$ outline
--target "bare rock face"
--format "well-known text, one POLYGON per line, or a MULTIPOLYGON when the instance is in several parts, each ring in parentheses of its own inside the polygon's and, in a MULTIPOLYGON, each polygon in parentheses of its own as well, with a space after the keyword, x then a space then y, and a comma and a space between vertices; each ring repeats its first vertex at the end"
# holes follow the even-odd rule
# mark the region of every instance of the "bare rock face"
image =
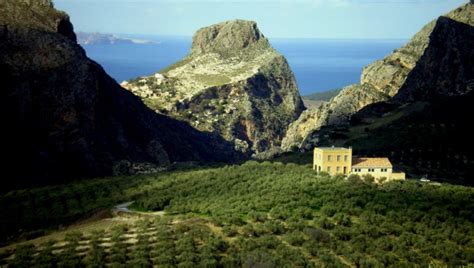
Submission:
MULTIPOLYGON (((421 31, 416 34, 406 45, 401 48, 396 50, 384 59, 376 62, 364 68, 361 78, 361 83, 363 84, 367 83, 372 85, 379 90, 393 96, 398 93, 398 91, 405 81, 408 75, 415 66, 425 51, 429 43, 430 36, 436 24, 437 20, 435 20, 423 27, 421 31)), ((469 3, 445 15, 445 16, 459 22, 474 26, 474 13, 469 3)))
POLYGON ((429 43, 423 55, 419 60, 416 65, 407 77, 405 82, 399 90, 397 94, 391 101, 395 103, 402 103, 418 101, 429 101, 449 97, 462 96, 471 92, 474 88, 474 49, 474 25, 465 24, 447 17, 439 17, 429 39, 429 43))
MULTIPOLYGON (((399 102, 409 102, 409 94, 401 94, 401 87, 413 88, 405 82, 416 66, 420 65, 420 58, 427 53, 430 44, 430 51, 435 47, 439 48, 441 43, 455 43, 449 38, 454 38, 458 33, 453 33, 443 38, 438 38, 438 43, 429 42, 437 23, 442 22, 447 19, 470 26, 474 26, 474 10, 471 3, 458 8, 439 19, 428 24, 409 41, 406 45, 390 54, 384 59, 376 62, 364 68, 361 77, 361 84, 347 87, 337 96, 328 103, 318 108, 307 111, 296 121, 292 123, 282 143, 282 149, 286 151, 297 149, 311 148, 316 141, 313 137, 317 137, 316 132, 323 126, 347 125, 354 114, 367 106, 378 102, 390 100, 396 95, 399 102)), ((462 84, 470 84, 466 78, 465 71, 461 70, 463 74, 455 78, 437 73, 439 83, 446 83, 446 90, 453 94, 464 94, 468 91, 455 89, 462 84)), ((430 73, 429 68, 435 68, 435 60, 442 62, 445 70, 461 65, 454 60, 447 61, 438 53, 431 66, 426 70, 426 74, 430 73)), ((436 79, 433 75, 417 79, 418 83, 427 83, 436 79)), ((443 51, 454 51, 461 48, 452 46, 443 51)), ((469 40, 465 36, 460 35, 457 39, 469 40)), ((421 91, 431 92, 426 86, 421 91)), ((462 50, 468 50, 465 45, 462 50)))
POLYGON ((40 6, 53 8, 54 6, 52 0, 19 0, 17 1, 22 2, 31 6, 40 6))
POLYGON ((56 10, 51 0, 20 0, 16 1, 8 0, 4 0, 0 2, 0 9, 2 17, 0 19, 0 24, 7 28, 10 26, 20 26, 33 29, 59 33, 69 38, 74 41, 76 40, 76 36, 73 30, 73 27, 67 14, 61 11, 56 10))
POLYGON ((145 106, 140 99, 121 87, 105 73, 101 66, 87 58, 84 51, 75 41, 75 36, 67 15, 52 8, 49 1, 31 1, 1 0, 0 5, 0 70, 2 81, 0 104, 3 127, 2 151, 6 159, 3 163, 6 168, 2 189, 24 183, 63 182, 67 179, 111 175, 122 166, 132 166, 136 163, 146 163, 158 167, 166 167, 175 162, 198 161, 233 161, 241 156, 234 151, 233 145, 216 135, 200 132, 185 123, 157 114, 145 106))
POLYGON ((193 37, 192 54, 218 53, 222 55, 227 54, 232 54, 236 55, 246 49, 251 49, 257 46, 261 45, 262 48, 267 48, 271 46, 268 41, 259 30, 256 23, 252 21, 234 20, 214 25, 198 30, 193 37))
POLYGON ((269 42, 259 30, 255 22, 240 20, 233 20, 214 25, 198 30, 193 38, 193 44, 190 54, 182 60, 149 77, 142 77, 124 84, 132 92, 141 97, 148 106, 157 112, 188 122, 199 130, 216 133, 234 144, 236 149, 247 154, 260 154, 271 150, 279 146, 289 124, 297 118, 304 109, 296 84, 294 76, 285 58, 271 47, 269 42))

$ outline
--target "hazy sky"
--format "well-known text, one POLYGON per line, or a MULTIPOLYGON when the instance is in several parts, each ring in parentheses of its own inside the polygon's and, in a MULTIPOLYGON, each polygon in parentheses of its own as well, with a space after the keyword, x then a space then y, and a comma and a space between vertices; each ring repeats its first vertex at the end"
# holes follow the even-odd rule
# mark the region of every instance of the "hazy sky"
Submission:
POLYGON ((238 18, 257 21, 260 29, 269 37, 334 38, 409 38, 425 24, 437 17, 467 2, 466 0, 55 0, 57 8, 67 11, 72 18, 76 30, 112 33, 145 34, 160 35, 179 35, 190 36, 199 28, 226 20, 238 18))

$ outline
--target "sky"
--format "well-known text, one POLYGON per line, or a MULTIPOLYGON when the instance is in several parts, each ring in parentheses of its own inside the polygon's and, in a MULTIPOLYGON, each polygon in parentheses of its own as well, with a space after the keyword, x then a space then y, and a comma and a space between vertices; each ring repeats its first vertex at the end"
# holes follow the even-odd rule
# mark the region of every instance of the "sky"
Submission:
POLYGON ((123 34, 156 35, 190 36, 199 28, 232 19, 244 19, 256 21, 261 31, 270 38, 318 38, 341 39, 408 39, 430 21, 469 1, 466 0, 55 0, 55 6, 59 9, 66 11, 70 15, 76 31, 97 32, 123 34))

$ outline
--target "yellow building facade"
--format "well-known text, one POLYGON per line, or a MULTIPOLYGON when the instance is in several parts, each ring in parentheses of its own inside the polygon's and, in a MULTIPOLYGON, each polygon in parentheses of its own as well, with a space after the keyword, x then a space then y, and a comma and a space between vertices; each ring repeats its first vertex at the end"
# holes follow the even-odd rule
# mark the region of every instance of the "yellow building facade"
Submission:
POLYGON ((351 171, 352 163, 352 148, 332 147, 321 147, 314 149, 313 164, 313 169, 319 172, 326 172, 331 175, 340 174, 348 175, 351 171))
POLYGON ((314 149, 313 162, 313 169, 319 172, 326 172, 331 175, 342 174, 344 175, 355 174, 362 176, 369 174, 373 176, 377 182, 381 182, 383 177, 385 181, 396 180, 405 180, 405 173, 401 172, 395 173, 392 165, 388 158, 375 158, 353 157, 352 154, 352 148, 334 147, 318 147, 314 149))

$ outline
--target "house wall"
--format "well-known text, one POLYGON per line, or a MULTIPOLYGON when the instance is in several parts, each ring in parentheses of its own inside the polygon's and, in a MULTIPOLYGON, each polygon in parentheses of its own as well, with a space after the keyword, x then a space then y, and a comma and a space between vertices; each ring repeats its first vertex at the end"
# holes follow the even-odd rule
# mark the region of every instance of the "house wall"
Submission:
POLYGON ((355 171, 359 169, 353 168, 351 174, 356 174, 362 177, 363 176, 367 174, 369 174, 373 176, 376 180, 378 183, 380 178, 384 177, 386 178, 385 182, 389 181, 398 180, 403 180, 407 179, 405 173, 401 172, 394 173, 392 168, 387 168, 387 172, 383 172, 382 173, 381 168, 374 168, 374 172, 369 172, 369 168, 361 168, 360 170, 362 171, 355 171))
POLYGON ((392 173, 390 180, 405 180, 406 176, 404 172, 400 172, 396 173, 392 173))
POLYGON ((369 168, 352 168, 352 170, 351 174, 356 174, 360 176, 362 176, 368 174, 372 175, 373 177, 379 179, 377 178, 386 177, 388 181, 392 175, 392 171, 393 172, 392 168, 387 168, 386 167, 387 171, 382 171, 382 168, 373 168, 374 171, 369 171, 369 168), (357 170, 361 169, 360 170, 360 171, 357 170))
POLYGON ((330 175, 343 174, 347 175, 351 172, 352 160, 352 148, 346 149, 331 149, 325 149, 315 148, 313 158, 313 169, 319 172, 323 171, 329 173, 330 175))

